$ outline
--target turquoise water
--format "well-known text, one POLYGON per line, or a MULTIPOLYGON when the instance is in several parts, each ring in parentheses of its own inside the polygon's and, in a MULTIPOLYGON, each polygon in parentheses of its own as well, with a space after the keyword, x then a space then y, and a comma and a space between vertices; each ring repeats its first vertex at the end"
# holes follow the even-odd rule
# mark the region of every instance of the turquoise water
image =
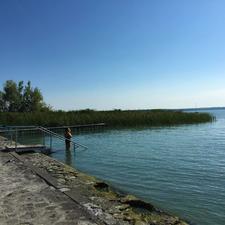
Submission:
MULTIPOLYGON (((65 155, 64 151, 58 151, 51 156, 73 165, 80 170, 104 180, 120 190, 137 196, 152 203, 168 212, 176 215, 196 225, 225 225, 225 110, 218 110, 216 111, 211 111, 217 118, 216 122, 204 124, 169 127, 111 130, 105 130, 100 132, 96 132, 75 134, 74 140, 86 145, 90 148, 86 151, 79 151, 74 155, 69 154, 65 155)), ((55 143, 56 148, 64 148, 59 143, 55 143)))

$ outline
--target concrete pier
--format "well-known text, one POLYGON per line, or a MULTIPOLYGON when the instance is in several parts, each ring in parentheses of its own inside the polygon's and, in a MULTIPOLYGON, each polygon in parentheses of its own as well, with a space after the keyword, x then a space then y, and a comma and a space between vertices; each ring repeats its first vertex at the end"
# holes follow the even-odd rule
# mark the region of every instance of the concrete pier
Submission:
POLYGON ((30 168, 11 154, 9 153, 0 153, 0 180, 1 178, 0 187, 0 225, 22 225, 40 224, 49 225, 88 224, 96 224, 97 220, 92 219, 90 215, 75 202, 55 188, 47 183, 30 168))
POLYGON ((149 224, 154 225, 187 225, 187 223, 174 216, 168 214, 141 200, 129 195, 121 195, 114 191, 110 186, 105 183, 85 174, 81 173, 70 167, 41 153, 30 153, 23 154, 0 152, 0 217, 1 225, 13 224, 14 225, 30 224, 39 225, 68 225, 72 224, 89 225, 93 224, 126 225, 130 224, 139 225, 149 224))

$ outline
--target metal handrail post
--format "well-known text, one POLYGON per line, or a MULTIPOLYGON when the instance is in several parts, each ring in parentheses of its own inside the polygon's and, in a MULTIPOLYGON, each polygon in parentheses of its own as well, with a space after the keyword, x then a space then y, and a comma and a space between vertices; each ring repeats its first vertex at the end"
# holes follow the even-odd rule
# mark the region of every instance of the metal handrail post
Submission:
POLYGON ((52 151, 52 135, 50 135, 50 148, 52 151))
POLYGON ((18 136, 17 128, 16 127, 15 136, 16 134, 15 141, 15 150, 17 150, 17 146, 18 136))
POLYGON ((13 142, 13 132, 11 130, 10 135, 10 143, 12 146, 13 142))
POLYGON ((42 134, 43 142, 43 146, 45 146, 45 134, 42 130, 42 132, 43 136, 42 134))

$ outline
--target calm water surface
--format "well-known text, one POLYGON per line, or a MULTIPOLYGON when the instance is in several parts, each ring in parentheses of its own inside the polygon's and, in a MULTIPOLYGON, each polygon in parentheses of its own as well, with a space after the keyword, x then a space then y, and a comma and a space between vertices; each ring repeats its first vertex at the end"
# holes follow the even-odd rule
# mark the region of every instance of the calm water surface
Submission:
MULTIPOLYGON (((85 133, 77 134, 73 139, 88 146, 89 150, 77 152, 75 156, 65 155, 63 151, 58 151, 51 156, 71 164, 78 169, 102 179, 114 186, 125 192, 133 194, 165 210, 197 225, 225 225, 225 110, 209 111, 217 117, 217 121, 212 123, 193 125, 178 126, 174 127, 112 130, 107 130, 100 132, 85 133)), ((55 148, 63 148, 62 144, 55 142, 55 148)))

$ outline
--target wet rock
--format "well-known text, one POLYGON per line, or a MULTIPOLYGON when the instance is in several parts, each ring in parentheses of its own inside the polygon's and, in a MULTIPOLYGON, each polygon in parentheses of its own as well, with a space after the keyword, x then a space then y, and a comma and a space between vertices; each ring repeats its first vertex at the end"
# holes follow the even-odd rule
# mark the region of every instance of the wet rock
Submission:
POLYGON ((147 203, 141 200, 128 200, 130 201, 126 201, 125 203, 130 205, 132 207, 138 209, 148 210, 151 211, 156 210, 154 206, 149 203, 147 203))
POLYGON ((109 191, 109 187, 106 183, 102 182, 98 182, 94 184, 94 186, 97 190, 102 191, 108 192, 109 191))

